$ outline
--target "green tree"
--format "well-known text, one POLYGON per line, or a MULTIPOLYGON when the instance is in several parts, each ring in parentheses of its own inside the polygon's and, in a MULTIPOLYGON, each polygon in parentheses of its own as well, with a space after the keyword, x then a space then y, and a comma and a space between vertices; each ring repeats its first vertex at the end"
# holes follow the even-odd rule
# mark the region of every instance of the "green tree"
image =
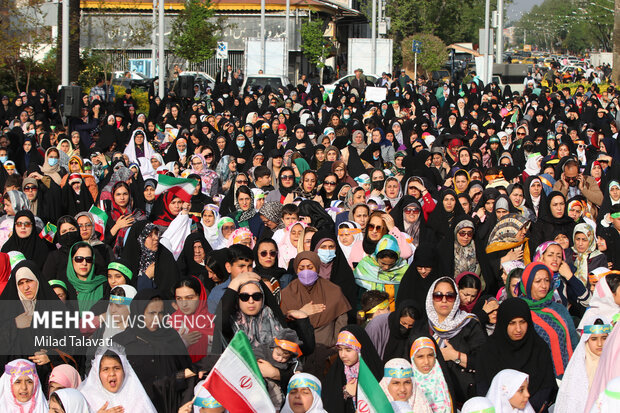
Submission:
POLYGON ((417 68, 418 72, 425 71, 428 76, 428 72, 441 69, 442 65, 447 61, 449 54, 443 41, 438 37, 431 34, 418 33, 414 35, 406 37, 401 43, 402 57, 402 63, 413 71, 415 55, 412 51, 412 40, 422 41, 421 52, 417 57, 417 68))
POLYGON ((179 57, 193 63, 201 62, 210 58, 214 55, 218 39, 220 38, 225 27, 223 18, 215 18, 215 11, 212 7, 211 0, 186 0, 185 7, 179 14, 173 23, 170 41, 174 54, 179 57))
POLYGON ((301 50, 311 64, 312 64, 319 68, 320 78, 319 82, 323 84, 323 73, 326 65, 325 62, 332 52, 333 44, 330 39, 324 36, 325 22, 317 18, 317 19, 303 23, 300 30, 301 38, 301 50))
POLYGON ((0 15, 0 30, 2 34, 0 38, 0 48, 3 52, 0 58, 0 67, 7 69, 11 74, 17 91, 29 90, 31 77, 39 62, 42 52, 52 41, 50 28, 42 24, 46 15, 42 9, 42 1, 34 0, 26 6, 11 2, 7 3, 6 11, 0 15))

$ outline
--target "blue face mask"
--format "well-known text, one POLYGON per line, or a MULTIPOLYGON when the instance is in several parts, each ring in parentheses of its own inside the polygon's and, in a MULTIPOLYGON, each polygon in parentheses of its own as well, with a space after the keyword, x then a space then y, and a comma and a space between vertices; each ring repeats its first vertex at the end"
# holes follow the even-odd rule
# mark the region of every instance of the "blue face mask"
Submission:
POLYGON ((0 161, 1 163, 5 163, 8 159, 8 156, 0 156, 0 161))
POLYGON ((182 151, 177 148, 178 153, 180 157, 182 157, 186 156, 187 152, 187 149, 186 149, 182 151))
POLYGON ((59 159, 57 158, 48 158, 48 164, 51 166, 55 166, 58 162, 59 159))
POLYGON ((336 255, 336 250, 319 249, 318 251, 318 255, 321 261, 322 262, 326 264, 332 262, 336 255))
POLYGON ((377 156, 373 155, 373 159, 376 160, 380 159, 379 158, 378 154, 377 156))
POLYGON ((244 148, 245 144, 245 140, 241 140, 243 141, 236 141, 236 143, 239 149, 240 148, 244 148))

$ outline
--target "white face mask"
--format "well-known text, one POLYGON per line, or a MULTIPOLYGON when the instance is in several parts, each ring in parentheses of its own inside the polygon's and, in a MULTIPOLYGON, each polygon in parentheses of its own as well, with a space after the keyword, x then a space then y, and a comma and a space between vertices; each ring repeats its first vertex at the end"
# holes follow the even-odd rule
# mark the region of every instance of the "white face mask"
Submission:
POLYGON ((509 128, 505 129, 505 131, 507 135, 511 135, 513 133, 513 129, 512 128, 509 128))

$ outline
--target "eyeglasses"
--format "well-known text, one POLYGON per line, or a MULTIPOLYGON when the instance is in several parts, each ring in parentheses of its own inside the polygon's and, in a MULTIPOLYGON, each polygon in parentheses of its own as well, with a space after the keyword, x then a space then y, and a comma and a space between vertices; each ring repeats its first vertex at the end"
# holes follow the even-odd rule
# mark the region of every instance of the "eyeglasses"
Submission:
POLYGON ((525 136, 526 134, 522 132, 517 132, 516 135, 519 136, 525 136))
POLYGON ((81 263, 85 261, 90 264, 91 263, 93 262, 93 258, 92 256, 88 257, 78 256, 76 256, 72 259, 77 263, 81 263))
POLYGON ((239 299, 243 302, 248 302, 252 297, 253 301, 262 301, 264 295, 260 292, 255 292, 257 293, 250 294, 246 293, 242 293, 238 294, 239 299))
POLYGON ((290 180, 294 179, 294 175, 282 175, 281 178, 281 180, 290 180))
POLYGON ((249 184, 247 183, 250 181, 246 180, 239 180, 235 182, 238 184, 243 185, 249 184))
POLYGON ((92 226, 93 225, 88 223, 86 224, 79 224, 79 228, 84 229, 91 228, 92 226))
POLYGON ((336 185, 336 182, 334 181, 324 181, 324 185, 327 185, 332 186, 336 185))
POLYGON ((214 156, 213 155, 212 153, 207 153, 206 155, 205 153, 205 158, 209 158, 214 156))
POLYGON ((193 167, 194 166, 197 166, 202 164, 202 162, 198 161, 196 162, 192 162, 193 167))
POLYGON ((75 165, 80 164, 76 161, 72 161, 68 163, 71 165, 75 165))
POLYGON ((368 224, 367 226, 369 231, 382 231, 384 227, 380 225, 368 224))
POLYGON ((25 188, 24 186, 24 191, 33 191, 38 189, 38 187, 34 186, 26 186, 25 188))
POLYGON ((16 222, 15 225, 17 227, 29 228, 32 227, 32 223, 28 221, 26 222, 16 222))
POLYGON ((420 212, 421 211, 417 208, 405 208, 404 211, 404 213, 409 215, 410 214, 419 214, 420 212))
POLYGON ((259 255, 264 258, 268 256, 274 257, 278 254, 277 253, 275 250, 266 251, 268 250, 264 250, 260 252, 259 255))
POLYGON ((470 238, 474 236, 473 235, 474 231, 467 231, 461 230, 463 231, 458 231, 458 235, 462 237, 466 237, 470 238))
POLYGON ((456 299, 457 294, 453 292, 445 293, 446 294, 439 292, 434 292, 432 295, 434 301, 437 302, 441 302, 445 298, 447 302, 454 302, 456 299))
POLYGON ((587 147, 586 146, 585 144, 579 144, 578 147, 579 149, 583 149, 587 147))

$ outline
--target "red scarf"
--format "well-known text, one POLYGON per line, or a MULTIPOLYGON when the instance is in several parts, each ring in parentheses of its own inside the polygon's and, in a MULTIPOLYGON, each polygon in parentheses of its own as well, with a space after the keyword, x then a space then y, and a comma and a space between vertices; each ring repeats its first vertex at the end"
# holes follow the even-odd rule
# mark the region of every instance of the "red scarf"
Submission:
POLYGON ((201 287, 199 299, 200 303, 194 314, 185 315, 179 309, 170 316, 174 326, 180 334, 183 324, 189 332, 197 331, 201 333, 200 339, 195 343, 188 347, 188 351, 193 362, 195 363, 207 355, 209 343, 212 339, 214 330, 214 316, 208 312, 207 299, 207 293, 205 288, 198 278, 194 276, 199 282, 201 287))
POLYGON ((175 217, 169 210, 169 205, 174 198, 174 194, 169 191, 164 194, 163 200, 163 206, 164 210, 162 214, 158 215, 158 216, 153 223, 155 225, 168 227, 175 217))

